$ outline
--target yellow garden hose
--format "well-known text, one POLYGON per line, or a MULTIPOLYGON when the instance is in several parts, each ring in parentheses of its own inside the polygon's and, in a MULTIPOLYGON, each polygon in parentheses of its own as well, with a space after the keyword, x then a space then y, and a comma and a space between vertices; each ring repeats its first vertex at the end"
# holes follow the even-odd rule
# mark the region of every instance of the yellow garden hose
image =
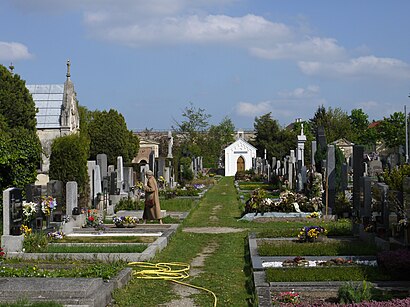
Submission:
POLYGON ((136 278, 146 279, 150 279, 167 280, 183 285, 197 289, 205 291, 212 294, 214 298, 214 307, 218 306, 217 305, 217 298, 214 292, 208 289, 198 286, 190 284, 180 281, 185 279, 189 277, 190 264, 188 264, 179 262, 163 263, 137 262, 132 262, 128 264, 133 267, 134 267, 133 274, 136 278))

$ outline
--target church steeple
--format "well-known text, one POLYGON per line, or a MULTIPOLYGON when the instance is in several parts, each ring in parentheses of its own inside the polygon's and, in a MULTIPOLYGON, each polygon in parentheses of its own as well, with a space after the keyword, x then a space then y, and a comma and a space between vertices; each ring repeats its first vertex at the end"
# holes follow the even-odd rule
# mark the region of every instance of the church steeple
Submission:
POLYGON ((70 64, 71 66, 70 61, 68 58, 67 63, 67 71, 66 78, 67 76, 67 81, 70 81, 70 75, 71 77, 70 72, 70 64))

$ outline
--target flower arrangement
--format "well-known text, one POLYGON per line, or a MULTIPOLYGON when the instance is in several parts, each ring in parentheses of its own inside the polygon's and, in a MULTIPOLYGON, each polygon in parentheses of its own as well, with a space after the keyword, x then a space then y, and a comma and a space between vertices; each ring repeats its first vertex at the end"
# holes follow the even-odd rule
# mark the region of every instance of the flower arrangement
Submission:
POLYGON ((139 190, 143 190, 143 186, 144 186, 142 182, 141 181, 137 181, 135 184, 135 187, 139 190))
POLYGON ((51 196, 46 196, 48 197, 42 197, 41 208, 41 209, 45 216, 50 216, 53 210, 54 211, 56 209, 57 205, 57 203, 55 199, 51 196))
POLYGON ((320 213, 318 212, 313 212, 311 213, 305 217, 313 219, 314 218, 318 218, 320 217, 320 213))
POLYGON ((320 226, 304 226, 301 230, 298 236, 298 240, 301 242, 314 242, 321 234, 325 235, 327 234, 327 230, 324 228, 320 226))
POLYGON ((64 238, 64 233, 59 231, 55 231, 57 232, 49 232, 47 235, 47 237, 53 240, 60 240, 64 238))
POLYGON ((317 211, 321 209, 322 209, 323 205, 322 197, 320 196, 316 196, 318 197, 314 197, 310 199, 310 203, 314 210, 317 211))
POLYGON ((33 219, 35 216, 37 212, 37 204, 33 202, 27 202, 23 201, 23 212, 24 220, 27 222, 33 219))
POLYGON ((101 215, 100 217, 98 210, 94 209, 93 210, 89 209, 87 211, 86 224, 83 226, 88 228, 93 227, 95 228, 96 227, 103 224, 103 219, 101 215))
POLYGON ((273 299, 273 303, 279 305, 282 303, 298 304, 301 302, 300 295, 300 294, 296 292, 295 293, 293 289, 292 291, 281 292, 274 296, 273 299))
POLYGON ((116 226, 117 227, 123 227, 128 226, 126 227, 131 227, 138 223, 139 221, 140 220, 136 217, 130 216, 122 216, 116 217, 117 216, 113 217, 113 222, 116 226))
POLYGON ((114 216, 113 218, 113 222, 116 226, 117 227, 123 227, 124 222, 125 218, 124 216, 118 216, 120 217, 114 216))
POLYGON ((22 225, 20 228, 20 230, 24 236, 27 236, 31 234, 32 233, 32 229, 25 225, 22 225))

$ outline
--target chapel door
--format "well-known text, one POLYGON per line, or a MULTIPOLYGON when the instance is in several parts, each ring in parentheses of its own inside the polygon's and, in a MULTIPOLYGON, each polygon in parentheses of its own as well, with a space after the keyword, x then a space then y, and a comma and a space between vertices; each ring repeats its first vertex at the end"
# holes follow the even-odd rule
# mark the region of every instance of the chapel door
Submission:
POLYGON ((241 155, 237 160, 237 169, 238 173, 240 171, 245 171, 245 162, 243 157, 241 155))

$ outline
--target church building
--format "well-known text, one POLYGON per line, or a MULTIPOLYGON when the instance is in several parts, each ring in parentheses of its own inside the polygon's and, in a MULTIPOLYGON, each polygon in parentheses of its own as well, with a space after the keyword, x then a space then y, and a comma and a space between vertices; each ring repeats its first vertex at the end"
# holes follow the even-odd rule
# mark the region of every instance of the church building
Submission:
POLYGON ((41 185, 45 185, 49 180, 49 167, 52 142, 55 138, 78 132, 80 128, 78 106, 74 85, 70 78, 70 61, 67 61, 67 69, 66 80, 64 84, 57 84, 25 85, 32 96, 38 111, 36 115, 37 125, 37 132, 43 149, 42 160, 38 174, 36 184, 41 185))

